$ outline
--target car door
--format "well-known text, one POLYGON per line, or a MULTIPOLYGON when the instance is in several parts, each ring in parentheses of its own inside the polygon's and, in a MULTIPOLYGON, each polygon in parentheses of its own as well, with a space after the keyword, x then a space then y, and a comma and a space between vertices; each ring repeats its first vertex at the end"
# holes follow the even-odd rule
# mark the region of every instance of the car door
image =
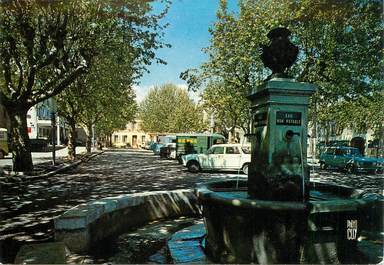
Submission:
POLYGON ((335 154, 334 155, 335 149, 336 148, 330 147, 329 146, 321 156, 321 160, 323 160, 326 165, 332 166, 335 164, 333 163, 335 154))
POLYGON ((332 162, 332 166, 334 166, 340 168, 344 168, 348 158, 344 149, 340 148, 336 148, 334 156, 332 162))
POLYGON ((223 165, 222 167, 226 169, 238 169, 243 165, 240 165, 240 157, 241 159, 240 151, 239 147, 235 146, 227 146, 225 149, 225 153, 223 157, 223 165))
POLYGON ((208 159, 209 167, 212 169, 220 169, 224 166, 223 165, 224 147, 222 146, 211 147, 209 154, 208 155, 208 159))

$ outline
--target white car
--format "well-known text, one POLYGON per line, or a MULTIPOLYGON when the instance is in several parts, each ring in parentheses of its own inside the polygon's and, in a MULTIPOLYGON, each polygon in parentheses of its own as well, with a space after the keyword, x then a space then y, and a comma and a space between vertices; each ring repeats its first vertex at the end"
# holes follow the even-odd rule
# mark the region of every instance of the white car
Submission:
POLYGON ((190 172, 197 172, 201 170, 242 170, 243 174, 248 174, 248 169, 251 159, 251 149, 250 145, 234 144, 220 144, 218 145, 213 145, 206 153, 200 154, 190 154, 182 156, 183 165, 187 167, 190 172))
POLYGON ((176 143, 170 143, 165 146, 169 147, 170 151, 169 158, 172 159, 176 159, 176 143))

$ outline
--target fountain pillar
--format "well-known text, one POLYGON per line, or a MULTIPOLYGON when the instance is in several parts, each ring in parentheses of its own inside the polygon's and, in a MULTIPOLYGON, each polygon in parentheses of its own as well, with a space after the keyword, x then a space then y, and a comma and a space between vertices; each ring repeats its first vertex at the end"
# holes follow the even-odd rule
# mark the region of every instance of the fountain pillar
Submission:
POLYGON ((307 205, 309 197, 309 174, 307 168, 307 122, 309 98, 315 91, 315 86, 307 83, 301 83, 287 77, 285 73, 297 58, 298 48, 291 43, 288 38, 290 32, 283 28, 278 28, 267 34, 271 41, 270 45, 263 47, 262 59, 265 65, 272 70, 272 75, 262 85, 257 87, 247 98, 251 100, 252 122, 252 131, 251 135, 252 155, 248 176, 248 194, 251 199, 284 202, 288 204, 303 206, 295 210, 291 209, 277 211, 272 207, 256 213, 252 241, 254 255, 259 263, 299 263, 302 255, 306 232, 309 211, 307 205))
POLYGON ((262 85, 257 87, 248 97, 251 101, 252 118, 252 156, 248 179, 248 192, 251 198, 284 201, 308 201, 309 174, 307 174, 307 118, 309 98, 316 90, 314 85, 307 83, 301 83, 289 78, 286 72, 296 60, 298 53, 298 48, 289 41, 290 30, 283 28, 277 28, 270 31, 267 36, 270 40, 269 46, 263 46, 263 51, 261 58, 265 66, 272 70, 272 74, 262 85))
POLYGON ((315 85, 298 82, 288 77, 287 71, 297 58, 298 50, 288 39, 290 32, 284 28, 277 28, 268 33, 271 43, 263 48, 262 60, 265 66, 272 70, 272 75, 261 85, 255 88, 249 96, 253 118, 250 138, 252 145, 252 156, 248 174, 248 181, 238 179, 203 183, 197 186, 196 193, 202 208, 206 229, 205 251, 214 262, 223 263, 297 264, 302 263, 351 263, 358 254, 356 246, 360 226, 364 226, 364 218, 377 201, 352 188, 327 184, 309 182, 309 172, 307 168, 307 121, 309 97, 315 92, 315 85))
POLYGON ((308 201, 308 195, 309 176, 307 168, 307 118, 309 98, 315 91, 315 86, 311 84, 298 82, 292 79, 284 78, 272 78, 260 86, 248 97, 251 101, 252 115, 252 132, 251 136, 252 150, 252 155, 248 178, 248 192, 251 198, 284 201, 308 201))

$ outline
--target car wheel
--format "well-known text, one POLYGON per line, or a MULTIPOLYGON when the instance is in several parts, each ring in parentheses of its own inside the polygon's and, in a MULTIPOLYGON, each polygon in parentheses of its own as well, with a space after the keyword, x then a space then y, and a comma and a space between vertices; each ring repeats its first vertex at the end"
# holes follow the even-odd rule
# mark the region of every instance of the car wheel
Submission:
POLYGON ((327 169, 328 166, 324 163, 326 162, 321 161, 320 164, 320 169, 324 169, 322 170, 327 169))
POLYGON ((244 164, 242 168, 242 172, 247 175, 248 175, 249 164, 247 163, 245 164, 244 164))
POLYGON ((198 162, 196 161, 190 161, 187 166, 188 167, 188 171, 194 173, 198 172, 199 170, 200 172, 200 166, 198 162))
POLYGON ((177 157, 177 160, 179 164, 183 164, 182 156, 181 155, 177 157))
POLYGON ((347 173, 351 174, 356 173, 356 168, 354 164, 348 164, 346 167, 346 169, 347 173))

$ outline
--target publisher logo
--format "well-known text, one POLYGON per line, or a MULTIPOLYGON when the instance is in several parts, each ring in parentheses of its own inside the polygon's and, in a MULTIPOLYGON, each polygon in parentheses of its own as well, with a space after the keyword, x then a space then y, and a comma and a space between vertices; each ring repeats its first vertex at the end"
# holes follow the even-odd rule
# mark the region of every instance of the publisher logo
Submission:
POLYGON ((357 234, 357 226, 358 228, 357 220, 347 220, 347 239, 350 240, 356 240, 357 234))

